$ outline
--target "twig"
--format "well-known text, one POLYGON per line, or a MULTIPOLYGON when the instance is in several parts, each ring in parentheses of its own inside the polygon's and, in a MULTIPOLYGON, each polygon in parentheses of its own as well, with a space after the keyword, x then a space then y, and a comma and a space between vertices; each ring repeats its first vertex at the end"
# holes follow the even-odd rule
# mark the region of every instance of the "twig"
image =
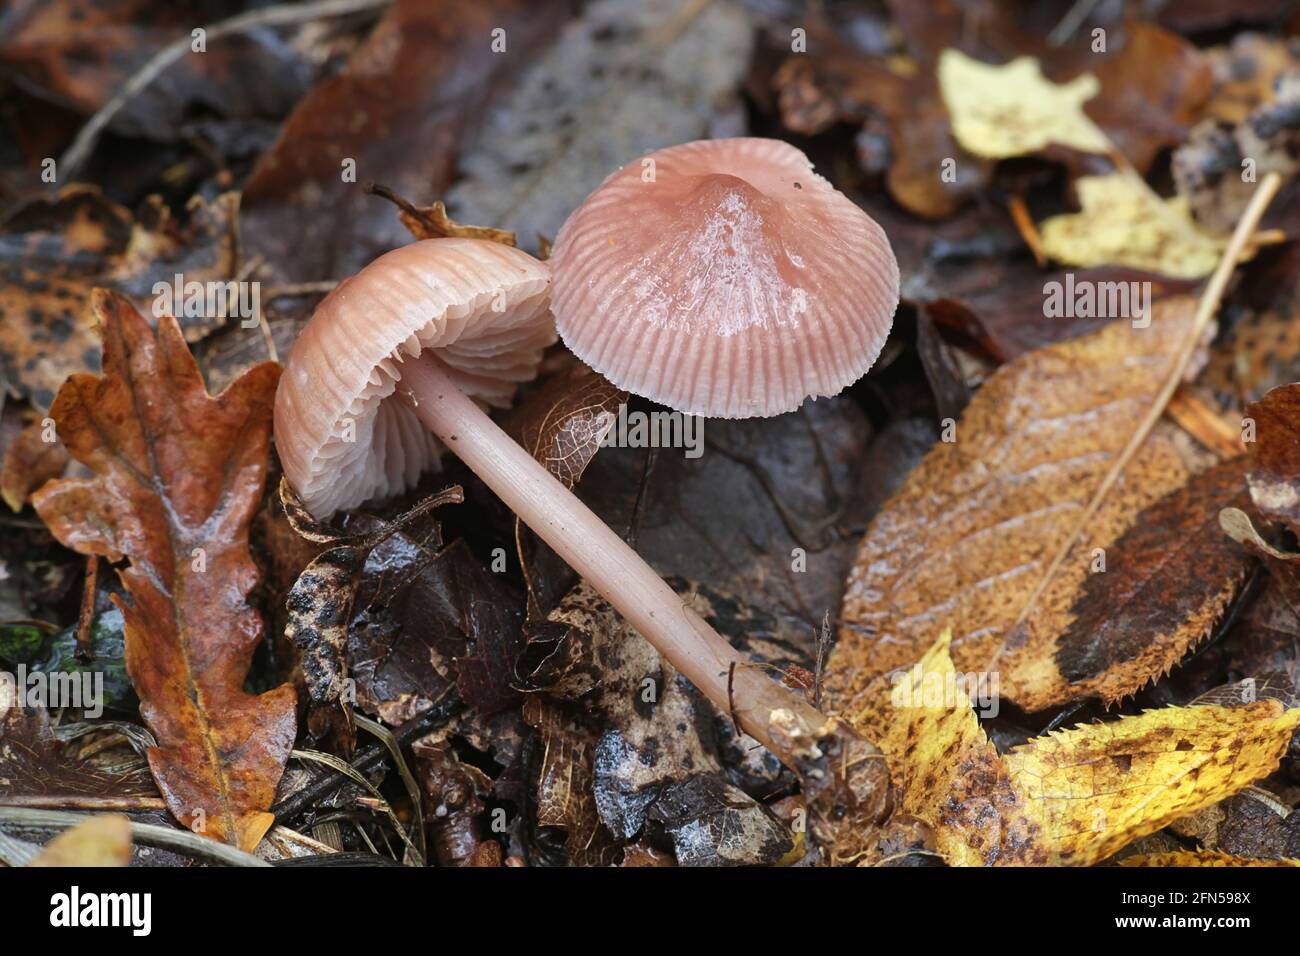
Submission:
MULTIPOLYGON (((130 825, 133 840, 139 843, 164 848, 188 855, 202 857, 231 866, 248 867, 270 867, 268 862, 232 846, 184 830, 132 821, 130 825)), ((0 807, 0 825, 31 829, 63 829, 75 826, 90 818, 90 814, 53 810, 32 809, 12 807, 0 807)))
POLYGON ((338 280, 325 280, 321 281, 294 283, 276 286, 266 290, 265 296, 267 300, 327 293, 331 291, 339 284, 338 280))
POLYGON ((93 648, 93 624, 96 604, 99 555, 94 554, 87 556, 82 598, 77 628, 75 658, 85 665, 95 660, 93 648))
POLYGON ((3 798, 0 807, 29 808, 27 809, 132 812, 161 811, 168 808, 163 798, 143 795, 110 797, 72 794, 49 794, 45 795, 13 795, 3 798))
MULTIPOLYGON (((1171 367, 1168 378, 1124 448, 1114 461, 1067 540, 1060 547, 1018 616, 1013 627, 1023 623, 1083 532, 1091 523, 1101 504, 1133 455, 1162 415, 1182 380, 1187 365, 1201 341, 1205 328, 1216 313, 1223 294, 1241 253, 1248 243, 1266 208, 1280 187, 1281 177, 1273 171, 1261 181, 1200 297, 1190 330, 1171 367)), ((995 662, 1001 654, 1005 645, 994 656, 995 662)))
MULTIPOLYGON (((191 50, 192 34, 186 34, 163 48, 138 70, 116 94, 87 121, 57 164, 64 181, 72 179, 92 150, 101 133, 123 107, 138 95, 171 65, 191 50)), ((244 32, 260 26, 287 25, 349 14, 388 5, 393 0, 321 0, 315 3, 278 5, 252 11, 203 27, 207 41, 227 35, 244 32)))

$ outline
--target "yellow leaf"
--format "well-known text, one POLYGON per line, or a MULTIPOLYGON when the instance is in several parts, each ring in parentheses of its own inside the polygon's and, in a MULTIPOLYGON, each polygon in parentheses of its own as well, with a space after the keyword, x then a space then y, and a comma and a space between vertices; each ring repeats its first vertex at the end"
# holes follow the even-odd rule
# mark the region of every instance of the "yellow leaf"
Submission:
POLYGON ((1300 709, 1285 711, 1277 700, 1264 700, 1242 707, 1202 706, 1165 708, 1037 738, 1001 757, 983 731, 968 699, 976 675, 958 675, 949 656, 950 635, 946 631, 920 662, 894 680, 887 705, 873 707, 855 716, 890 714, 876 736, 889 761, 900 795, 900 810, 933 826, 939 851, 951 865, 1091 864, 1105 859, 1135 839, 1160 829, 1175 819, 1222 800, 1275 769, 1300 719, 1300 709))
POLYGON ((1021 856, 1013 862, 1050 862, 1038 836, 1039 824, 1030 817, 994 747, 984 733, 967 697, 956 697, 955 670, 949 653, 950 633, 946 631, 929 652, 887 691, 894 719, 885 721, 883 735, 877 737, 877 744, 886 755, 901 799, 901 810, 930 824, 935 830, 938 849, 950 865, 988 865, 1011 861, 1008 856, 1021 856))
POLYGON ((1132 867, 1300 867, 1300 860, 1290 859, 1263 859, 1245 858, 1214 851, 1182 851, 1129 857, 1121 862, 1121 866, 1132 867))
POLYGON ((130 863, 132 842, 129 818, 120 814, 105 814, 91 817, 58 835, 47 844, 29 866, 34 867, 124 867, 130 863))
POLYGON ((976 156, 997 159, 1036 153, 1053 144, 1070 147, 1083 152, 1105 154, 1114 150, 1108 138, 1083 111, 1083 104, 1097 94, 1100 83, 1088 73, 1060 86, 1043 78, 1038 60, 1024 56, 996 67, 979 62, 954 49, 943 50, 938 63, 938 79, 942 95, 950 116, 953 133, 961 146, 976 156))
POLYGON ((1111 722, 1087 725, 1032 740, 1004 756, 1016 789, 1034 806, 1058 862, 1086 864, 1108 857, 1128 843, 1179 818, 1226 798, 1275 770, 1300 719, 1300 709, 1285 710, 1281 702, 1270 699, 1239 707, 1203 706, 1161 708, 1111 722))
POLYGON ((1212 272, 1227 242, 1203 232, 1194 224, 1186 197, 1160 198, 1137 176, 1124 172, 1095 177, 1082 177, 1075 183, 1082 211, 1051 217, 1040 225, 1042 249, 1050 257, 1065 264, 1085 267, 1105 265, 1124 266, 1179 278, 1198 278, 1212 272))

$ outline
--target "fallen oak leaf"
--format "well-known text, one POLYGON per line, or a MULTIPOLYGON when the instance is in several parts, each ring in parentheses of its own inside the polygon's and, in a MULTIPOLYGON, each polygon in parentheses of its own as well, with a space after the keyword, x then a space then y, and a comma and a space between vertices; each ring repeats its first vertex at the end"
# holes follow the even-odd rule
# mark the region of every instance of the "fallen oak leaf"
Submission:
POLYGON ((263 626, 258 613, 245 602, 258 577, 248 549, 248 527, 261 496, 267 467, 272 400, 280 369, 272 362, 253 367, 216 398, 209 396, 174 318, 164 317, 156 334, 122 295, 96 289, 91 303, 104 335, 104 374, 72 376, 62 387, 51 411, 71 456, 92 470, 94 478, 52 480, 32 496, 37 512, 60 542, 76 551, 128 562, 119 572, 127 597, 114 599, 124 615, 126 667, 141 701, 141 713, 159 743, 147 753, 151 770, 171 812, 187 826, 250 851, 275 820, 268 810, 296 734, 293 688, 286 684, 258 696, 245 693, 242 686, 263 626))
POLYGON ((952 865, 1062 864, 1089 865, 1110 856, 1134 840, 1158 830, 1177 819, 1226 798, 1275 770, 1300 719, 1300 709, 1287 709, 1275 699, 1234 707, 1211 705, 1161 708, 1110 722, 1086 725, 1036 738, 999 757, 970 704, 970 675, 958 675, 949 653, 950 636, 947 631, 892 689, 881 688, 888 717, 878 739, 896 781, 900 810, 933 826, 938 850, 952 865))

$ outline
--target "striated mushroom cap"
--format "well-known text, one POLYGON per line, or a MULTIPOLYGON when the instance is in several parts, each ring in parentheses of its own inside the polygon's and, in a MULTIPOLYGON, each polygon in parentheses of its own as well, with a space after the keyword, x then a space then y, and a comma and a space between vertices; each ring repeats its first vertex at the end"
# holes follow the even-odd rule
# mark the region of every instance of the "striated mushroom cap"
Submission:
POLYGON ((547 266, 515 248, 484 240, 443 238, 416 242, 385 254, 342 283, 323 300, 292 349, 276 394, 274 419, 276 443, 286 476, 306 507, 318 518, 411 487, 438 458, 438 444, 403 399, 393 395, 405 361, 433 349, 461 390, 484 405, 507 406, 518 383, 534 378, 544 349, 556 339, 547 301, 552 277, 547 266))
POLYGON ((561 337, 573 352, 620 387, 685 412, 727 418, 770 416, 797 409, 807 397, 835 395, 871 368, 885 342, 899 298, 899 268, 883 229, 815 172, 799 149, 775 139, 738 138, 693 142, 660 150, 611 174, 563 224, 548 262, 555 277, 552 306, 561 337))

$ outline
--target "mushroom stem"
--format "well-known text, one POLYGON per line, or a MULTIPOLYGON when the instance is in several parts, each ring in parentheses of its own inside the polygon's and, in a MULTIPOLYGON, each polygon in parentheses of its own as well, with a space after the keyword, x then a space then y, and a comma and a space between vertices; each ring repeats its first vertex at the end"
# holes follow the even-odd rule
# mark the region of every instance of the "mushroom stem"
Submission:
POLYGON ((743 729, 789 765, 794 761, 773 739, 772 712, 782 710, 801 727, 812 731, 823 726, 827 719, 801 695, 775 681, 736 650, 680 597, 631 547, 534 458, 521 448, 454 384, 437 358, 424 356, 404 364, 397 391, 410 403, 420 420, 607 601, 722 712, 733 715, 743 729))

